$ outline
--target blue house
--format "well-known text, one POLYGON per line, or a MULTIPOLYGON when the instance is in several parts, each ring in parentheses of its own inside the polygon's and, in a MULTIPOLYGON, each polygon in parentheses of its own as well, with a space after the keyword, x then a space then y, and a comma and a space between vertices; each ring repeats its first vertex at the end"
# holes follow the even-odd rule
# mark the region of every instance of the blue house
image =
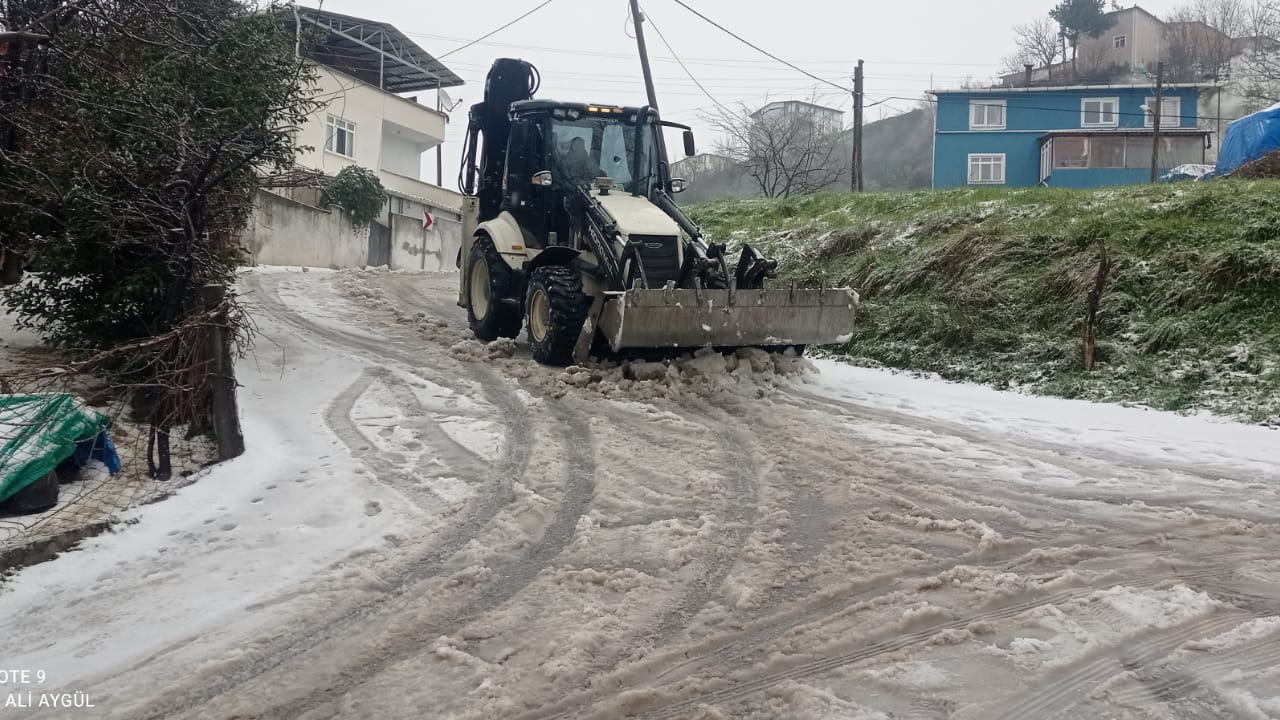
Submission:
MULTIPOLYGON (((937 98, 933 176, 935 189, 971 185, 1046 186, 1084 188, 1149 182, 1154 136, 1152 110, 1155 105, 1155 87, 1146 85, 1067 86, 1063 87, 1008 87, 930 92, 937 98)), ((1204 163, 1210 132, 1197 127, 1199 98, 1205 86, 1180 84, 1165 86, 1162 95, 1161 132, 1158 165, 1161 173, 1185 163, 1204 163)))

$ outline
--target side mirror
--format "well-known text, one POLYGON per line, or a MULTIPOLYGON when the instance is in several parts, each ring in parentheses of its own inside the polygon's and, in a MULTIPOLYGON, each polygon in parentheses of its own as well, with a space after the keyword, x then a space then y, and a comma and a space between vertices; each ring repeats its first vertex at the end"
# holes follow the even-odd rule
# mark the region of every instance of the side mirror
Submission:
POLYGON ((672 178, 669 182, 669 191, 673 194, 678 194, 684 192, 687 188, 688 184, 686 179, 680 178, 672 178))
POLYGON ((686 156, 692 156, 696 154, 695 140, 693 132, 690 130, 686 130, 683 134, 684 151, 686 156))
POLYGON ((553 174, 549 171, 541 171, 532 176, 532 185, 539 187, 550 187, 553 183, 553 174))

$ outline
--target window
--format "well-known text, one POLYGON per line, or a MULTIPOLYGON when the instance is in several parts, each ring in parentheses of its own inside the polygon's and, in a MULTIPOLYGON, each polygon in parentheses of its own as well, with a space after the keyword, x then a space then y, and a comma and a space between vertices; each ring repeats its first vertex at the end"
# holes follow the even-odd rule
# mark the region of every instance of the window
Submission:
POLYGON ((1087 159, 1089 168, 1125 168, 1126 137, 1121 136, 1111 137, 1101 136, 1089 137, 1087 159))
POLYGON ((1113 38, 1113 45, 1114 49, 1123 49, 1127 47, 1127 35, 1118 35, 1113 38))
POLYGON ((1005 184, 1005 154, 969 154, 968 159, 969 167, 968 180, 969 184, 1005 184))
MULTIPOLYGON (((1181 123, 1181 114, 1180 97, 1167 97, 1161 99, 1161 128, 1168 128, 1179 127, 1181 123)), ((1155 97, 1147 97, 1144 123, 1146 127, 1153 127, 1153 116, 1151 110, 1155 105, 1156 101, 1155 97)))
POLYGON ((325 149, 330 152, 350 158, 354 158, 354 140, 355 124, 351 122, 329 114, 327 122, 327 132, 325 149))
POLYGON ((1064 136, 1055 138, 1053 142, 1054 168, 1083 168, 1088 166, 1088 139, 1082 136, 1064 136))
POLYGON ((1052 137, 1049 140, 1045 141, 1041 148, 1040 157, 1040 178, 1042 182, 1046 180, 1051 176, 1052 170, 1053 144, 1052 137))
POLYGON ((1118 116, 1119 98, 1084 98, 1081 105, 1082 109, 1081 123, 1082 127, 1118 127, 1118 116))
POLYGON ((1006 125, 1006 100, 973 100, 970 104, 971 112, 970 129, 1004 129, 1006 125))

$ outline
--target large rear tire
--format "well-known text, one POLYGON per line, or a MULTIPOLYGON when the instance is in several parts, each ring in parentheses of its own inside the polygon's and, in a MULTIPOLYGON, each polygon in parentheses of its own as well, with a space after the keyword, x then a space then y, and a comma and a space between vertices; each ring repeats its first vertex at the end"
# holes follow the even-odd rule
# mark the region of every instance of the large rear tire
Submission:
POLYGON ((513 282, 512 271, 499 254, 489 238, 480 235, 473 244, 466 267, 467 289, 466 301, 470 328, 478 339, 488 342, 503 337, 514 338, 519 335, 522 325, 522 320, 518 304, 503 301, 513 295, 513 282))
POLYGON ((526 303, 528 335, 533 357, 539 363, 556 366, 566 366, 572 364, 574 349, 590 309, 590 299, 583 293, 580 274, 575 270, 564 266, 546 266, 536 269, 530 278, 526 303))

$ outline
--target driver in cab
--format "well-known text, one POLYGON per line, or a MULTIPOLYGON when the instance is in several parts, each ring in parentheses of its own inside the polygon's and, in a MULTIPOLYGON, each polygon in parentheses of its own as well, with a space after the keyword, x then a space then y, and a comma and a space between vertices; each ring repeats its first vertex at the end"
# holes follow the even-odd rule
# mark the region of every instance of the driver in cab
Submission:
POLYGON ((559 164, 566 183, 572 186, 590 185, 597 177, 601 177, 606 174, 593 159, 587 150, 583 137, 574 137, 571 141, 568 150, 559 156, 559 164))

